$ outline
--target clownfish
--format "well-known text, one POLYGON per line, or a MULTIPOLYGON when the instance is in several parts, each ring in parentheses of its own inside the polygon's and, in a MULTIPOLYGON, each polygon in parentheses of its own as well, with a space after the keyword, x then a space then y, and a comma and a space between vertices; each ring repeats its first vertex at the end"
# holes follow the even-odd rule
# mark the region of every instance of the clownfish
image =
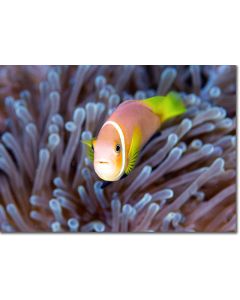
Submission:
POLYGON ((170 92, 165 96, 157 96, 143 100, 129 100, 121 103, 106 121, 101 128, 97 137, 90 140, 85 140, 81 141, 87 146, 87 153, 89 158, 93 163, 95 171, 100 178, 106 181, 116 181, 129 174, 134 168, 137 162, 140 151, 148 141, 159 129, 162 123, 171 118, 175 117, 184 113, 186 109, 179 94, 174 92, 170 92))

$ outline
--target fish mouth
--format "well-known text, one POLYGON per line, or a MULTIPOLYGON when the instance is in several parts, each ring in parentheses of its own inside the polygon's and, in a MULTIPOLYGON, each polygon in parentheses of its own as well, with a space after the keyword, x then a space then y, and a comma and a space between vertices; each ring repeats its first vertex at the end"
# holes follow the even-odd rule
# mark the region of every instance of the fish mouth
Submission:
POLYGON ((98 161, 95 163, 100 164, 109 164, 109 162, 108 161, 104 161, 100 160, 102 161, 98 161))

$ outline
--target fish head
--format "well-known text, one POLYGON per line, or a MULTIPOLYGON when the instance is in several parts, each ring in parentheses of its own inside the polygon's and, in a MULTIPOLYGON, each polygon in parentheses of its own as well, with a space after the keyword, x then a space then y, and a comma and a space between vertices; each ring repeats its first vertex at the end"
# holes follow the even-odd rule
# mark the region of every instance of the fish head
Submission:
POLYGON ((122 130, 120 133, 118 126, 116 126, 115 122, 106 122, 100 131, 94 145, 94 167, 95 171, 100 178, 107 181, 116 181, 120 179, 124 172, 125 156, 125 148, 122 130), (115 126, 112 125, 115 124, 115 126))

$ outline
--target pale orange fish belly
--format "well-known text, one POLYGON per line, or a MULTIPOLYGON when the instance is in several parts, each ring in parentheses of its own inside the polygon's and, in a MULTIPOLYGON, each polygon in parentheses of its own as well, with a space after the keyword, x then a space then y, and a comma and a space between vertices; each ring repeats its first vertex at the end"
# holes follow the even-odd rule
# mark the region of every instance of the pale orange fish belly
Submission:
POLYGON ((142 135, 141 144, 140 150, 142 148, 155 132, 159 129, 161 124, 159 116, 154 113, 145 105, 141 103, 141 100, 131 100, 133 101, 128 101, 121 104, 116 110, 109 118, 108 121, 113 121, 117 123, 121 128, 123 132, 125 139, 126 146, 126 150, 128 150, 130 146, 133 133, 136 126, 139 128, 142 135))

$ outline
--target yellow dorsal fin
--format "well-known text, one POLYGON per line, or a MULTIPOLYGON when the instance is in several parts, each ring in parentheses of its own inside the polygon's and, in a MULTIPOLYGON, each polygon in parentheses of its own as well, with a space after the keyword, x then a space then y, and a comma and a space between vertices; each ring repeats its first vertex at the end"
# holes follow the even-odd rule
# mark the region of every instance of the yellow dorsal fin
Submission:
POLYGON ((136 164, 138 158, 141 145, 142 136, 141 131, 139 127, 135 127, 133 134, 129 151, 128 156, 128 162, 127 166, 124 173, 128 175, 134 168, 136 164))
POLYGON ((148 107, 156 114, 160 117, 162 122, 182 114, 187 111, 186 110, 185 106, 179 94, 175 92, 171 92, 164 96, 157 96, 143 100, 141 101, 148 107))

